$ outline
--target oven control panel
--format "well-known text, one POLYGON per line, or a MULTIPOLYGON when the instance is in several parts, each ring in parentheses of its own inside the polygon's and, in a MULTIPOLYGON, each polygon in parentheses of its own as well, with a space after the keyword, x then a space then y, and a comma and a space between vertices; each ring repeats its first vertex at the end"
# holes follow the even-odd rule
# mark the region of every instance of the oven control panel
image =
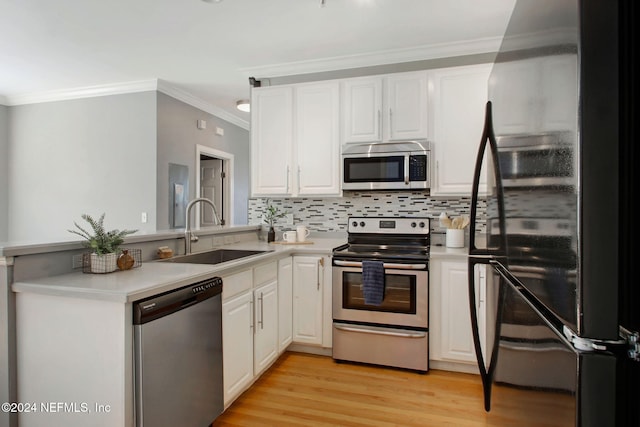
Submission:
POLYGON ((369 233, 406 234, 429 234, 430 226, 430 218, 422 217, 350 217, 348 224, 348 233, 369 233))

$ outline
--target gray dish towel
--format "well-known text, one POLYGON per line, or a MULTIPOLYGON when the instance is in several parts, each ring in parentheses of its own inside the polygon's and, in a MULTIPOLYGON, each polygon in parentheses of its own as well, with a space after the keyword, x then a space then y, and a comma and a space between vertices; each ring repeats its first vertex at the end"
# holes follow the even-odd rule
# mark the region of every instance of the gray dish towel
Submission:
POLYGON ((381 305, 384 298, 385 280, 384 265, 382 261, 368 260, 362 260, 362 287, 365 304, 378 306, 381 305))

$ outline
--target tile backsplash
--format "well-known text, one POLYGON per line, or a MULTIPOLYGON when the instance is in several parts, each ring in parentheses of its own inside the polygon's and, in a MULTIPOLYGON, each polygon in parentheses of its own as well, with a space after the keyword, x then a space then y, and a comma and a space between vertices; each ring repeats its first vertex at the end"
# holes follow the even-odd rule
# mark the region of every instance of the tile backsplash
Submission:
MULTIPOLYGON (((440 198, 432 198, 422 192, 408 192, 404 191, 390 192, 365 192, 345 191, 343 197, 311 198, 249 198, 248 217, 249 224, 263 224, 262 216, 268 205, 272 204, 288 214, 293 214, 293 224, 286 224, 284 217, 275 224, 282 229, 287 229, 299 224, 306 225, 312 232, 346 232, 349 216, 388 216, 427 217, 431 218, 431 229, 436 232, 445 232, 438 224, 438 218, 441 212, 446 212, 451 217, 461 215, 469 215, 471 197, 466 197, 446 199, 440 198)), ((485 227, 486 209, 486 202, 481 199, 478 203, 478 220, 477 227, 479 232, 483 232, 485 227)))

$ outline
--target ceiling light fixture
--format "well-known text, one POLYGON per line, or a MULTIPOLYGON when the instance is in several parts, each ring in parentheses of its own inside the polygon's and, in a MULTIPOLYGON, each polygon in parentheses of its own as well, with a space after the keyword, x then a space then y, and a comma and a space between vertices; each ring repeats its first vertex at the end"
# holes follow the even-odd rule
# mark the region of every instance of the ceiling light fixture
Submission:
POLYGON ((250 104, 249 100, 238 100, 236 104, 237 108, 241 111, 248 112, 250 112, 250 104))

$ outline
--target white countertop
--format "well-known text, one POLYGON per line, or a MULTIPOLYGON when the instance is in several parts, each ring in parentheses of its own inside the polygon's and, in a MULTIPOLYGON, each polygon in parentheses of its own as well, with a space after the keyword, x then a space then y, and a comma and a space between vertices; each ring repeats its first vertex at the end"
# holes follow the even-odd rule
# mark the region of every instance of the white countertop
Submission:
POLYGON ((469 248, 465 246, 466 247, 460 248, 451 248, 444 246, 440 246, 432 245, 430 248, 430 259, 449 258, 455 258, 460 259, 468 257, 469 248))
POLYGON ((12 288, 13 292, 26 292, 50 295, 127 303, 168 291, 235 270, 250 268, 256 264, 295 254, 330 254, 333 248, 346 243, 346 239, 324 238, 310 238, 311 244, 287 245, 255 241, 224 245, 225 249, 265 250, 270 252, 214 265, 174 263, 163 261, 143 262, 141 266, 130 270, 104 274, 87 274, 77 272, 13 283, 12 288))

